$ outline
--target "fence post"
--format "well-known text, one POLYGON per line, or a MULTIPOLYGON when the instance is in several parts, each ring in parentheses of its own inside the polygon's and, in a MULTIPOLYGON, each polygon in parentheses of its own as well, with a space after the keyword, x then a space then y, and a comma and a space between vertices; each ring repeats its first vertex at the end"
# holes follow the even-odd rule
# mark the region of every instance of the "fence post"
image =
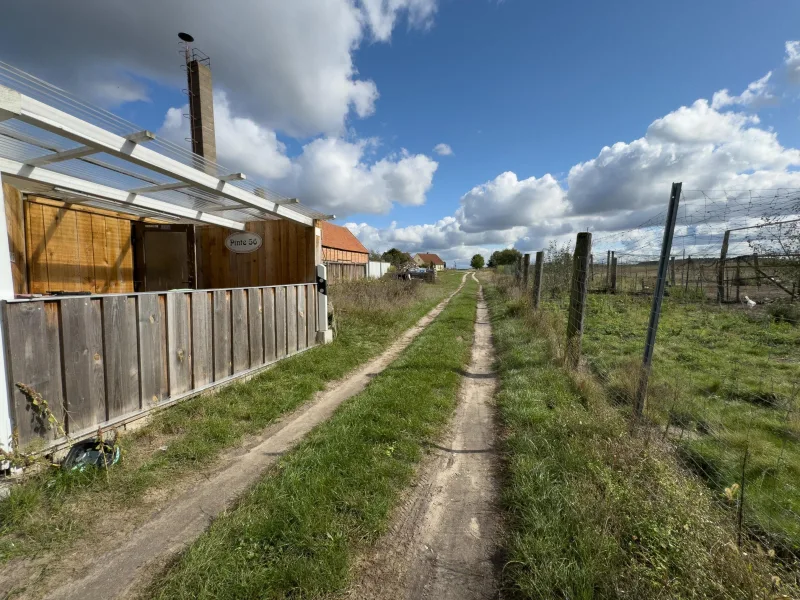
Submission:
POLYGON ((670 259, 671 277, 671 286, 675 288, 676 282, 676 275, 675 258, 673 255, 670 259))
POLYGON ((672 186, 664 232, 656 282, 644 351, 639 383, 637 389, 634 408, 634 419, 639 420, 643 414, 648 386, 654 348, 666 281, 668 261, 671 251, 673 238, 681 192, 682 183, 673 183, 672 186))
POLYGON ((529 276, 530 260, 530 253, 525 253, 523 260, 523 289, 527 289, 528 285, 529 276))
POLYGON ((594 276, 594 269, 593 252, 589 257, 589 280, 591 284, 593 284, 594 276))
POLYGON ((686 276, 685 279, 684 292, 688 292, 690 276, 691 276, 691 254, 687 260, 685 267, 686 276))
POLYGON ((717 284, 717 295, 718 303, 722 304, 725 297, 725 263, 729 244, 730 234, 730 230, 727 230, 724 235, 720 256, 720 260, 718 269, 717 284))
POLYGON ((587 289, 588 261, 591 248, 591 232, 582 232, 577 234, 574 258, 567 330, 567 344, 566 355, 567 363, 573 368, 578 366, 580 358, 585 312, 585 304, 587 289))
POLYGON ((544 261, 544 251, 537 251, 535 260, 534 275, 532 294, 533 305, 534 309, 538 308, 540 303, 541 289, 544 261))
POLYGON ((515 265, 515 284, 519 287, 521 280, 521 267, 522 257, 520 254, 517 258, 515 265))
POLYGON ((317 324, 316 341, 321 344, 330 343, 333 339, 333 332, 329 329, 328 322, 327 271, 327 267, 323 264, 317 264, 316 269, 317 297, 317 324))
POLYGON ((611 252, 609 249, 607 252, 607 256, 606 281, 606 289, 608 290, 610 287, 611 260, 611 252))
POLYGON ((614 252, 612 252, 611 265, 611 275, 610 292, 615 295, 617 291, 617 257, 614 256, 614 252))

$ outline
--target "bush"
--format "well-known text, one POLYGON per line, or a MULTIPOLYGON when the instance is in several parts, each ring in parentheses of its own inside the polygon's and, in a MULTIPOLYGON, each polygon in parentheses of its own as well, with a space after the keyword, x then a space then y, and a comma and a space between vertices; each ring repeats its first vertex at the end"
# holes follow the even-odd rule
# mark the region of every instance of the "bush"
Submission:
POLYGON ((768 307, 767 311, 771 318, 777 323, 785 322, 796 326, 800 320, 800 308, 794 304, 773 304, 768 307))

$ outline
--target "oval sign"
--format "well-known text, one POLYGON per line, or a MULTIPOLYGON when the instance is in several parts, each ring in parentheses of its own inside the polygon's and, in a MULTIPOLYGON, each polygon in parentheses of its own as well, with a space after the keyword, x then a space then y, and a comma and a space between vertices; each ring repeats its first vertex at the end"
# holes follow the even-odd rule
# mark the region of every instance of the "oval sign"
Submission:
POLYGON ((225 243, 226 247, 231 251, 235 253, 249 253, 258 250, 262 245, 262 239, 258 234, 249 232, 238 232, 230 235, 226 238, 225 243))

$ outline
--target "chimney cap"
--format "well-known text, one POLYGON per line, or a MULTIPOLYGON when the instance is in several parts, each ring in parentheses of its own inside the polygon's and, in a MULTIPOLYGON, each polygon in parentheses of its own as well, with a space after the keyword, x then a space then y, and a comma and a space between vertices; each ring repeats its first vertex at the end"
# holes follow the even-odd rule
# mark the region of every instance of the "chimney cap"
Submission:
POLYGON ((185 42, 190 43, 194 41, 194 37, 191 35, 187 33, 183 32, 179 32, 178 36, 181 40, 185 42))

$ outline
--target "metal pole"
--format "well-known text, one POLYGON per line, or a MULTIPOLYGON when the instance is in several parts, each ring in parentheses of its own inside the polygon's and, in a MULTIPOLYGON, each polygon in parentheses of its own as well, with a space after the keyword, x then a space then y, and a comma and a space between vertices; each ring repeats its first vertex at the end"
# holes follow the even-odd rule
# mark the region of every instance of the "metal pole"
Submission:
POLYGON ((612 252, 611 265, 611 283, 610 290, 612 294, 616 294, 617 290, 617 275, 618 259, 614 256, 614 252, 612 252))
POLYGON ((536 254, 534 272, 534 277, 532 293, 533 306, 535 310, 539 307, 541 294, 541 287, 544 262, 544 251, 538 251, 536 254))
POLYGON ((575 253, 573 259, 573 270, 567 329, 567 349, 566 356, 568 364, 574 368, 578 366, 580 359, 582 338, 585 314, 585 303, 587 291, 588 260, 591 248, 591 232, 582 232, 577 234, 575 253))
POLYGON ((667 275, 667 271, 674 233, 682 185, 681 183, 673 183, 672 186, 659 263, 658 270, 644 352, 640 377, 635 400, 634 417, 637 421, 642 417, 645 403, 653 355, 667 275))

